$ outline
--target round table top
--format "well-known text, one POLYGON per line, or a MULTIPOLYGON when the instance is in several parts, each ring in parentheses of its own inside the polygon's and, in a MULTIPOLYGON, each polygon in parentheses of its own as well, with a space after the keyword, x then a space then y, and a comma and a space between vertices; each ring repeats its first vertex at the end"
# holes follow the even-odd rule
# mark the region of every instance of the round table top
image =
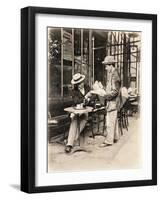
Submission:
POLYGON ((75 108, 77 107, 68 107, 63 110, 66 111, 70 113, 79 114, 83 114, 87 113, 92 112, 93 108, 94 107, 86 106, 87 107, 80 109, 75 108))

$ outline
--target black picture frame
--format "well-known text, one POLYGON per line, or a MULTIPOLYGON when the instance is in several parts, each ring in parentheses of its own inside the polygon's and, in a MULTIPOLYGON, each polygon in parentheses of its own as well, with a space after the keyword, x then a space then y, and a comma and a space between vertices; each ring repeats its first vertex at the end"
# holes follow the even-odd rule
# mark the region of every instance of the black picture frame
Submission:
POLYGON ((21 190, 28 193, 47 192, 53 192, 73 190, 101 189, 106 188, 128 187, 135 186, 140 186, 157 185, 157 15, 152 14, 129 13, 104 11, 88 10, 65 9, 57 8, 33 7, 27 7, 22 9, 21 10, 21 190), (127 19, 148 20, 152 21, 152 177, 150 180, 126 181, 117 182, 95 183, 82 184, 70 185, 48 186, 44 186, 40 187, 35 186, 35 119, 35 93, 36 95, 35 86, 35 36, 35 14, 55 14, 64 15, 81 16, 117 18, 127 19))

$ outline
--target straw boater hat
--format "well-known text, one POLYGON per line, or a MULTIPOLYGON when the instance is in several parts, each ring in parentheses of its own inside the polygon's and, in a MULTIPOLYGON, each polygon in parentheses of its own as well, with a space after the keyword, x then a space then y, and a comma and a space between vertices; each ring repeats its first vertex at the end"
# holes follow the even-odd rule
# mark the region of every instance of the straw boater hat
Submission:
POLYGON ((71 79, 71 84, 76 84, 80 83, 85 79, 85 75, 79 74, 81 73, 76 73, 75 75, 74 73, 72 80, 71 79))
POLYGON ((105 65, 108 64, 116 63, 117 62, 114 58, 113 56, 107 56, 103 59, 105 60, 101 63, 105 65))

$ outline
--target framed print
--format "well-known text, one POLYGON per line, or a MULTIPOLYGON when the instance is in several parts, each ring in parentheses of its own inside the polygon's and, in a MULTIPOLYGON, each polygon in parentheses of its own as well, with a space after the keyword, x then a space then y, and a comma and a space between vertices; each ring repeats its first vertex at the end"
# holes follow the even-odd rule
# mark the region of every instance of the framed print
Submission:
POLYGON ((157 16, 153 14, 145 14, 87 10, 62 9, 58 8, 29 7, 21 9, 21 190, 28 193, 110 188, 153 185, 157 185, 157 16))

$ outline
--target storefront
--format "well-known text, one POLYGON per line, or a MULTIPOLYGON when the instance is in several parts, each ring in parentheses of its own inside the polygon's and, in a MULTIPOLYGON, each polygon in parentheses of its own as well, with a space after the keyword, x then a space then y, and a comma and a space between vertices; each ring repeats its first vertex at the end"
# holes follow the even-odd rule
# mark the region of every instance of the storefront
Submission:
POLYGON ((48 31, 48 88, 49 112, 54 116, 62 114, 64 107, 72 104, 72 100, 70 94, 72 87, 71 83, 72 75, 78 72, 83 73, 86 77, 86 83, 91 86, 97 80, 101 81, 104 86, 106 82, 106 72, 102 64, 103 58, 107 55, 115 56, 114 57, 117 61, 116 66, 118 70, 120 77, 122 85, 123 86, 136 88, 137 93, 139 93, 140 63, 140 41, 141 35, 138 31, 138 33, 103 30, 76 29, 70 28, 57 28, 49 27, 47 31, 48 31))

